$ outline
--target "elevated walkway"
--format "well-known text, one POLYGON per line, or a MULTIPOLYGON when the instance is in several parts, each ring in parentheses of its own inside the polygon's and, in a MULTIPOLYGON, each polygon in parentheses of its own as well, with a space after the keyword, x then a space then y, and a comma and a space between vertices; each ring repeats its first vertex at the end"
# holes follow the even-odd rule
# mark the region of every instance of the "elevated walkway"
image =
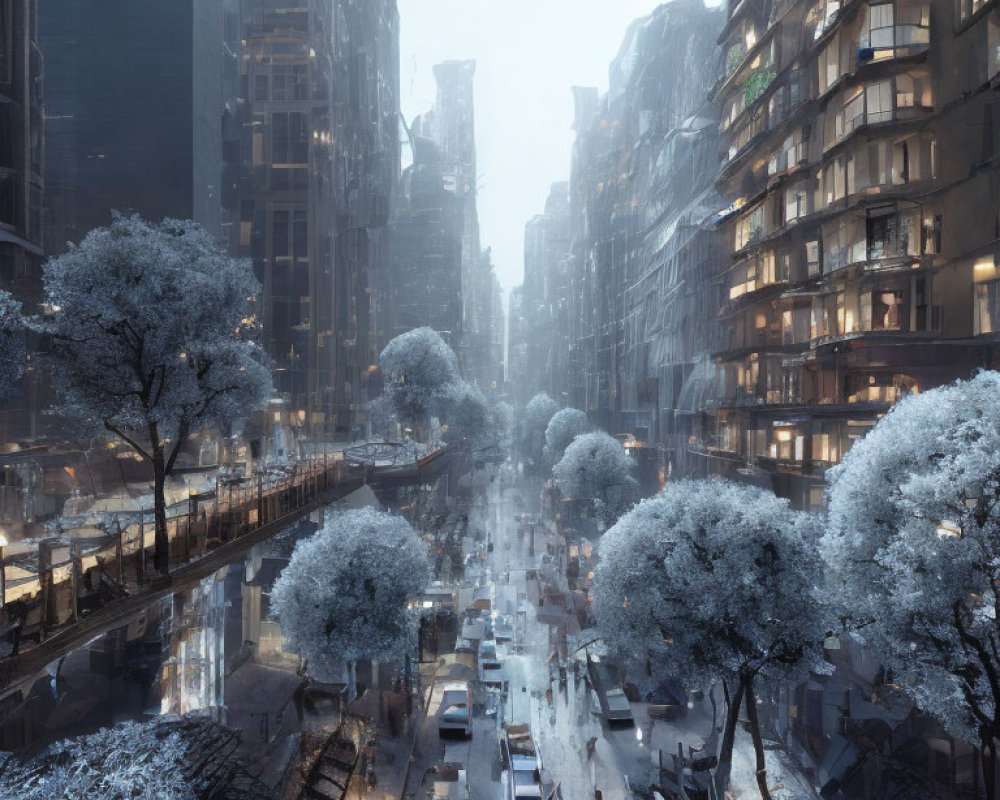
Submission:
POLYGON ((209 495, 192 496, 187 513, 169 518, 170 566, 169 577, 157 577, 152 569, 155 532, 143 519, 110 533, 94 529, 77 536, 71 531, 62 537, 18 545, 0 552, 0 593, 6 602, 0 612, 0 634, 18 631, 18 651, 0 659, 0 695, 20 686, 27 691, 38 672, 53 661, 114 628, 125 625, 144 608, 166 596, 186 588, 241 558, 251 547, 264 542, 310 514, 337 501, 367 484, 377 490, 433 482, 449 469, 452 454, 443 447, 414 462, 381 466, 360 465, 318 456, 295 463, 284 478, 257 477, 255 481, 225 487, 209 495))

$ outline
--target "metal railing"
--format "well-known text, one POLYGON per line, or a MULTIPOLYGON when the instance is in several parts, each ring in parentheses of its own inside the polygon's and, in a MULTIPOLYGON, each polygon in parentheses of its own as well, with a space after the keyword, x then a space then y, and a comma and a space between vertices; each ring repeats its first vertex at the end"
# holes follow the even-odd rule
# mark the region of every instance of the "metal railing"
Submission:
MULTIPOLYGON (((36 637, 40 643, 50 633, 78 621, 115 600, 141 593, 159 577, 153 568, 155 529, 146 511, 124 514, 127 523, 112 522, 113 530, 83 529, 40 540, 0 548, 0 636, 17 631, 15 638, 36 637)), ((168 517, 169 573, 198 561, 223 545, 266 527, 290 524, 312 509, 365 484, 378 481, 382 472, 398 481, 402 468, 398 463, 388 468, 355 465, 325 453, 295 462, 283 473, 259 473, 250 478, 219 482, 215 491, 190 496, 186 513, 168 517)), ((423 481, 426 468, 445 453, 444 447, 408 464, 415 481, 423 481)))

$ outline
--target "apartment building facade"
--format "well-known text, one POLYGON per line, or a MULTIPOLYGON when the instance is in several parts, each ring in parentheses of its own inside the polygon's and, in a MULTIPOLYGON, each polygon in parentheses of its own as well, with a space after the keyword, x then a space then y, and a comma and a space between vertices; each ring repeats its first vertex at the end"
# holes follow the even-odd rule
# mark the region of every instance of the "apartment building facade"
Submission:
POLYGON ((988 3, 974 7, 935 0, 800 3, 755 1, 731 4, 722 36, 724 69, 712 93, 720 109, 721 161, 718 186, 726 204, 719 226, 724 256, 719 266, 724 291, 718 316, 723 342, 716 352, 716 392, 699 448, 732 471, 755 472, 803 508, 822 505, 823 474, 899 398, 996 364, 998 206, 994 80, 1000 67, 998 18, 988 3))

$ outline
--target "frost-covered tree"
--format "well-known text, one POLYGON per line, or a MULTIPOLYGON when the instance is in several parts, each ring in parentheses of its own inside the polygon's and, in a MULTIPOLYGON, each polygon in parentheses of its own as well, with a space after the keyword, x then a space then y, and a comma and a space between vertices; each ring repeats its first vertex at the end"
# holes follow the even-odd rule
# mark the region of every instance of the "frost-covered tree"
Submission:
POLYGON ((186 734, 182 722, 155 720, 147 723, 124 723, 97 733, 56 743, 26 763, 9 754, 0 754, 0 797, 22 800, 120 800, 124 798, 141 798, 145 800, 196 800, 202 787, 202 780, 191 776, 200 754, 191 751, 197 738, 186 734))
POLYGON ((545 439, 545 433, 549 422, 559 409, 559 404, 544 392, 535 395, 526 405, 523 416, 519 423, 518 438, 518 448, 526 464, 531 467, 540 468, 543 462, 545 439))
POLYGON ((545 430, 544 457, 551 464, 558 463, 567 448, 576 436, 589 432, 593 429, 585 413, 575 408, 564 408, 555 413, 551 418, 545 430))
POLYGON ((842 613, 854 623, 865 643, 887 664, 923 710, 940 720, 953 735, 980 745, 988 794, 993 798, 994 771, 1000 734, 1000 493, 1000 372, 982 372, 974 378, 903 399, 829 473, 829 525, 821 546, 833 583, 832 594, 850 601, 842 613))
POLYGON ((484 442, 492 438, 493 425, 488 404, 481 391, 476 387, 463 381, 459 381, 450 385, 439 394, 434 404, 436 415, 447 428, 441 436, 449 444, 464 443, 474 449, 482 446, 484 442))
POLYGON ((14 392, 23 374, 27 358, 27 351, 25 339, 26 328, 21 313, 21 303, 4 291, 0 291, 0 397, 6 397, 14 392))
POLYGON ((380 355, 379 364, 386 392, 391 398, 400 422, 415 427, 423 427, 437 411, 437 406, 443 398, 461 379, 456 355, 438 333, 426 326, 401 334, 390 341, 380 355))
POLYGON ((562 457, 552 470, 557 486, 564 496, 581 499, 591 499, 597 502, 598 513, 605 525, 611 525, 639 500, 639 486, 634 474, 635 462, 618 441, 602 431, 578 435, 566 449, 562 457))
POLYGON ((400 657, 407 651, 412 624, 407 604, 416 599, 428 581, 429 564, 425 546, 411 526, 405 519, 370 509, 351 511, 328 511, 325 525, 317 534, 298 543, 290 561, 274 585, 271 598, 272 609, 290 646, 306 658, 310 673, 323 680, 333 680, 341 666, 347 665, 353 692, 354 664, 359 659, 389 660, 400 657))
POLYGON ((825 616, 817 591, 819 520, 813 515, 790 510, 787 502, 762 489, 718 480, 671 482, 659 495, 638 505, 602 537, 593 590, 593 610, 605 642, 630 663, 644 668, 651 679, 670 675, 685 682, 691 691, 722 683, 729 701, 720 754, 719 789, 723 789, 728 776, 740 704, 745 703, 757 755, 758 783, 765 798, 767 791, 763 745, 757 721, 756 681, 795 682, 821 663, 825 616))
POLYGON ((167 219, 153 224, 134 216, 117 216, 109 226, 91 231, 79 245, 44 265, 44 285, 50 313, 36 323, 52 344, 48 359, 54 384, 62 402, 57 410, 90 431, 103 430, 121 438, 152 466, 154 480, 155 568, 165 574, 169 565, 164 486, 187 436, 208 425, 228 434, 230 426, 266 404, 273 388, 262 350, 240 332, 252 317, 251 304, 260 288, 247 261, 231 259, 220 243, 194 222, 167 219))

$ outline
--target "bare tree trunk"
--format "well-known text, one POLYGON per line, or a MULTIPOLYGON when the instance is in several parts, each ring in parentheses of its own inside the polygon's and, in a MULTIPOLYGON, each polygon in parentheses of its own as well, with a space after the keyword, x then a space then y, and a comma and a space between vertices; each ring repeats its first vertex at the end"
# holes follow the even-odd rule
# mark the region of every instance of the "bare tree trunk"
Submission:
POLYGON ((751 736, 753 741, 756 758, 756 779, 762 800, 772 800, 767 783, 765 752, 758 718, 756 697, 753 685, 753 678, 748 680, 744 699, 746 706, 751 736))
MULTIPOLYGON (((732 763, 732 755, 739 715, 739 711, 746 688, 745 681, 741 678, 733 695, 727 697, 727 710, 722 741, 719 753, 719 762, 716 769, 715 783, 717 795, 723 797, 729 782, 732 763)), ((724 690, 728 691, 724 683, 724 690)))
POLYGON ((155 527, 154 550, 154 567, 159 575, 164 576, 169 573, 169 542, 167 526, 165 492, 166 473, 162 448, 158 442, 154 444, 152 462, 154 474, 154 517, 155 527))
POLYGON ((356 662, 353 660, 347 661, 347 670, 348 684, 347 688, 348 696, 348 702, 353 701, 357 696, 356 662))

